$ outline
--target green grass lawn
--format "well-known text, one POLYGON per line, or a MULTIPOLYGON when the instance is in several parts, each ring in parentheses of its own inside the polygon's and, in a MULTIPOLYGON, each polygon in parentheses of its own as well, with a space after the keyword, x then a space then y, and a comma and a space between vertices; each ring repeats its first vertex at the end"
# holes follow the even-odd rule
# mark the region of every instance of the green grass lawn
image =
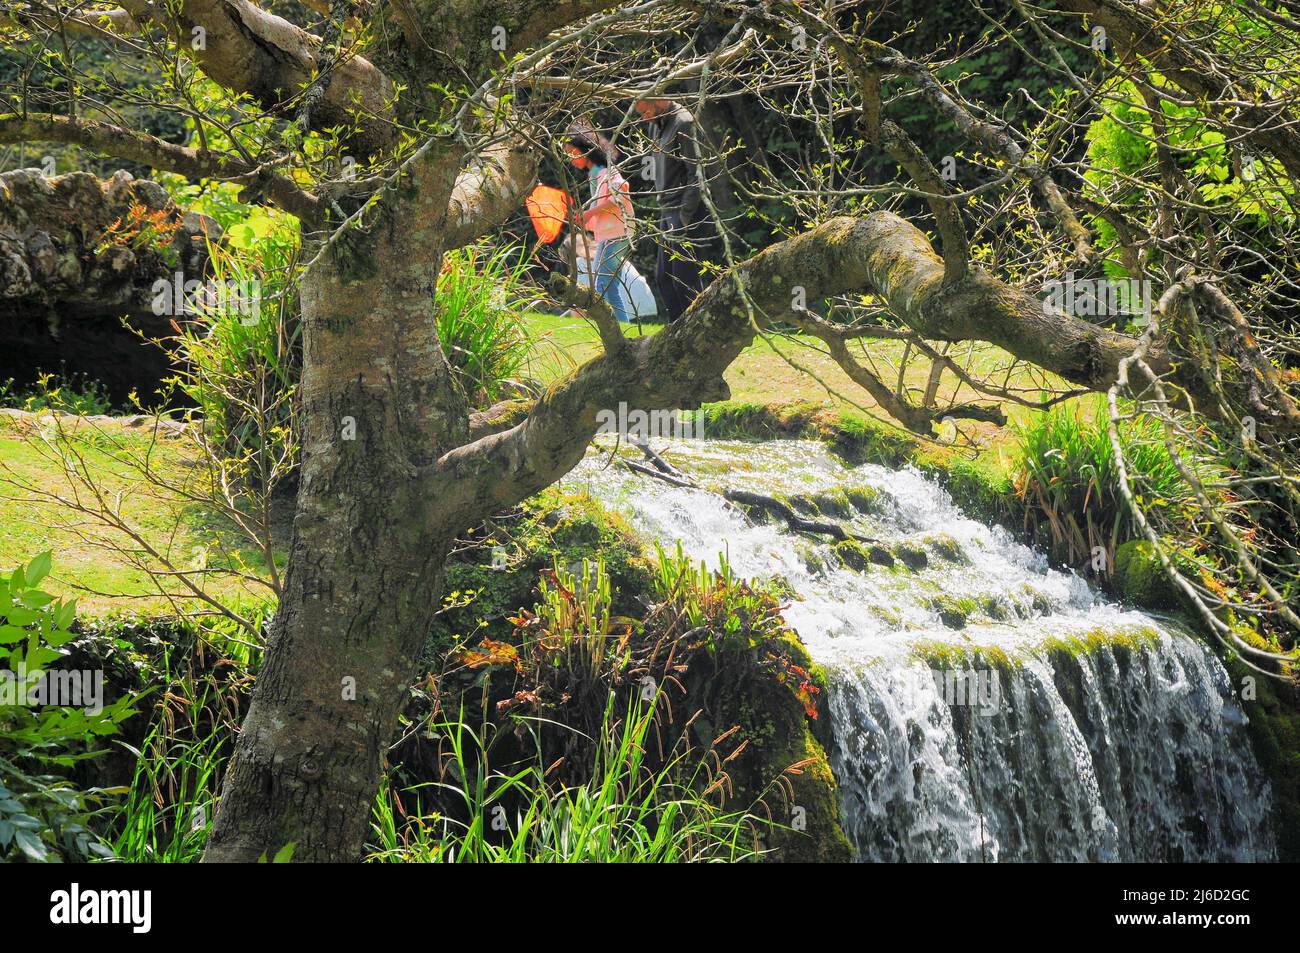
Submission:
MULTIPOLYGON (((58 506, 33 502, 24 485, 70 497, 78 489, 44 445, 38 425, 31 420, 0 415, 0 571, 11 569, 47 548, 56 555, 51 587, 57 594, 78 597, 84 614, 100 617, 118 612, 140 615, 171 614, 176 605, 142 569, 139 543, 58 506)), ((116 424, 102 424, 86 445, 86 465, 95 472, 102 491, 143 540, 185 571, 215 567, 238 567, 265 579, 266 561, 228 522, 164 489, 141 482, 119 458, 123 454, 152 453, 155 467, 172 482, 183 486, 198 454, 186 440, 149 440, 143 427, 133 432, 116 424)), ((844 414, 888 419, 822 350, 818 342, 799 335, 756 341, 725 374, 735 403, 770 405, 814 404, 830 415, 844 414)), ((523 373, 544 383, 554 382, 600 351, 596 329, 585 319, 532 313, 527 320, 535 340, 523 373)), ((973 465, 996 471, 1007 467, 1006 442, 1014 437, 1010 428, 962 424, 976 439, 980 449, 963 451, 973 465)), ((240 580, 213 577, 209 584, 214 595, 244 606, 267 597, 264 589, 240 580)), ((904 347, 897 341, 874 341, 869 350, 884 378, 894 384, 904 347)), ((962 358, 983 373, 1008 364, 1005 353, 982 345, 962 358)), ((940 399, 972 400, 981 397, 947 372, 938 391, 940 399)), ((925 360, 911 362, 902 378, 915 397, 925 386, 929 368, 925 360)), ((288 541, 288 514, 277 515, 277 552, 283 553, 288 541)), ((1025 389, 1040 386, 1029 370, 1015 370, 1011 379, 1025 389)), ((627 328, 628 335, 659 333, 661 324, 627 328)), ((1008 413, 1014 421, 1030 411, 1009 404, 1008 413)), ((192 599, 179 603, 193 609, 192 599)))
MULTIPOLYGON (((145 481, 122 459, 149 453, 154 471, 170 485, 183 488, 192 481, 197 453, 185 439, 154 440, 111 422, 80 430, 76 446, 108 506, 140 537, 136 539, 72 508, 49 501, 43 494, 55 494, 69 501, 92 502, 93 494, 79 481, 70 477, 47 442, 51 430, 30 419, 0 415, 0 571, 9 571, 43 550, 52 550, 55 562, 47 588, 57 595, 76 597, 85 616, 102 617, 118 612, 141 616, 171 614, 177 605, 193 610, 199 603, 183 597, 178 604, 171 596, 184 596, 184 588, 173 583, 160 589, 143 566, 154 564, 144 549, 149 546, 183 572, 233 567, 263 579, 268 575, 265 559, 232 524, 177 493, 145 481)), ((204 583, 213 596, 228 604, 245 607, 267 598, 265 588, 229 575, 213 575, 204 583)), ((278 531, 288 543, 282 516, 278 531)))

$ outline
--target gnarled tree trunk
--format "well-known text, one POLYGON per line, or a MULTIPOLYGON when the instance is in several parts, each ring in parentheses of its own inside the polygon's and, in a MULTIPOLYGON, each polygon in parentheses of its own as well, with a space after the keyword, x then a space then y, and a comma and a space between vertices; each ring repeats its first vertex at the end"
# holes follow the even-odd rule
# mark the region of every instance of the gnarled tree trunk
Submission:
POLYGON ((467 436, 467 411, 437 338, 432 310, 447 215, 424 216, 428 207, 447 209, 456 157, 437 154, 418 172, 417 181, 430 202, 399 205, 364 234, 349 234, 326 250, 302 281, 304 368, 302 383, 303 463, 287 577, 266 652, 226 781, 205 861, 251 861, 293 842, 298 861, 355 861, 364 838, 387 749, 439 600, 444 559, 455 530, 428 517, 437 501, 427 498, 424 475, 437 454, 467 436))

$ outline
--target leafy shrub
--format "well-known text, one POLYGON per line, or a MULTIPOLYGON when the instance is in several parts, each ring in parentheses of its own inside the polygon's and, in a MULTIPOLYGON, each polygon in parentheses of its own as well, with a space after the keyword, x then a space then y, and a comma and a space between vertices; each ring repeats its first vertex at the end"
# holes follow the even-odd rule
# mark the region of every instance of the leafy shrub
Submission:
POLYGON ((93 415, 109 413, 113 407, 106 389, 100 382, 83 377, 44 373, 39 375, 35 384, 25 389, 15 387, 13 378, 0 382, 0 406, 9 407, 32 412, 51 410, 65 413, 93 415))
MULTIPOLYGON (((1137 525, 1119 489, 1116 463, 1108 432, 1105 398, 1060 405, 1017 426, 1022 453, 1014 474, 1015 493, 1024 506, 1026 524, 1060 561, 1078 566, 1090 560, 1095 547, 1103 547, 1113 567, 1116 546, 1139 535, 1137 525)), ((1135 493, 1151 518, 1159 516, 1194 540, 1200 513, 1193 492, 1183 480, 1164 441, 1164 429, 1157 419, 1139 416, 1124 422, 1120 429, 1120 440, 1135 493)), ((1212 472, 1202 472, 1201 479, 1211 488, 1218 482, 1212 472)))
POLYGON ((118 732, 118 724, 135 713, 134 699, 126 696, 107 706, 71 707, 33 704, 32 688, 52 670, 48 667, 66 654, 62 647, 77 637, 69 630, 75 616, 75 601, 59 600, 38 588, 51 568, 50 553, 41 554, 0 581, 0 659, 8 662, 0 671, 0 860, 64 861, 113 856, 111 851, 90 829, 89 822, 112 792, 96 788, 81 790, 59 774, 104 751, 93 747, 118 732))
POLYGON ((135 863, 166 863, 195 862, 200 858, 211 829, 213 809, 237 728, 229 719, 212 716, 223 714, 219 689, 210 681, 167 677, 168 689, 138 755, 135 772, 115 824, 118 832, 113 841, 113 853, 124 861, 135 863))
POLYGON ((457 814, 401 815, 401 801, 382 791, 376 806, 372 860, 392 862, 633 862, 638 863, 733 862, 756 857, 754 831, 765 822, 745 812, 725 811, 708 799, 697 780, 705 772, 704 761, 691 768, 680 753, 655 770, 647 766, 647 753, 653 750, 654 705, 631 701, 625 716, 619 717, 617 696, 610 692, 586 783, 562 784, 549 780, 550 768, 539 759, 511 772, 493 769, 488 758, 491 743, 460 721, 430 727, 445 736, 451 750, 450 782, 430 782, 407 792, 418 800, 421 787, 434 789, 457 804, 457 814))
POLYGON ((705 564, 685 557, 679 544, 674 554, 665 553, 657 544, 657 571, 654 582, 657 594, 680 615, 691 628, 708 634, 707 646, 711 649, 748 649, 774 635, 786 630, 780 611, 780 604, 771 589, 736 576, 724 554, 717 570, 710 570, 705 564))
POLYGON ((200 192, 193 186, 180 189, 177 198, 196 210, 214 217, 223 230, 223 242, 208 244, 212 269, 209 286, 220 291, 194 302, 194 313, 174 323, 177 372, 171 381, 197 409, 203 425, 199 432, 212 461, 220 463, 222 482, 269 491, 292 474, 296 465, 299 439, 295 397, 301 362, 300 328, 295 291, 301 238, 295 217, 238 202, 225 188, 200 192))
POLYGON ((528 357, 531 339, 523 317, 536 302, 525 281, 527 262, 523 248, 508 246, 496 248, 470 246, 447 253, 437 285, 436 317, 441 345, 467 396, 477 405, 489 404, 524 386, 517 376, 528 357))
POLYGON ((525 641, 532 641, 536 650, 547 655, 547 664, 595 681, 606 668, 620 669, 626 661, 627 642, 636 623, 612 615, 611 582, 603 557, 599 554, 595 562, 584 559, 581 567, 566 568, 556 560, 553 569, 544 571, 538 587, 539 601, 532 613, 524 609, 513 621, 525 641))
POLYGON ((151 654, 146 679, 160 687, 147 730, 137 748, 123 745, 137 757, 123 803, 111 813, 110 839, 115 855, 128 863, 198 862, 206 845, 225 769, 231 756, 254 673, 262 660, 262 650, 243 640, 244 630, 228 620, 216 619, 199 624, 178 620, 157 654, 151 654))

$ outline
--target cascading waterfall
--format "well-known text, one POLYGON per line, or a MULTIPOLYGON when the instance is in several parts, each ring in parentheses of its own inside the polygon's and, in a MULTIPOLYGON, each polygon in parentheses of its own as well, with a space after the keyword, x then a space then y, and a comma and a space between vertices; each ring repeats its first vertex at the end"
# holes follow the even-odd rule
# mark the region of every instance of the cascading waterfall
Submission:
POLYGON ((966 518, 940 487, 914 470, 844 466, 817 442, 662 441, 667 457, 711 491, 731 486, 780 495, 877 543, 847 552, 791 533, 782 525, 748 519, 715 492, 679 488, 632 473, 611 462, 612 443, 598 448, 566 479, 622 513, 647 536, 716 566, 723 556, 740 576, 784 579, 797 595, 785 615, 829 677, 828 706, 833 738, 829 754, 840 785, 842 823, 861 860, 1245 861, 1273 859, 1269 788, 1255 761, 1228 675, 1212 652, 1174 624, 1108 603, 1076 575, 1059 572, 1003 530, 966 518))

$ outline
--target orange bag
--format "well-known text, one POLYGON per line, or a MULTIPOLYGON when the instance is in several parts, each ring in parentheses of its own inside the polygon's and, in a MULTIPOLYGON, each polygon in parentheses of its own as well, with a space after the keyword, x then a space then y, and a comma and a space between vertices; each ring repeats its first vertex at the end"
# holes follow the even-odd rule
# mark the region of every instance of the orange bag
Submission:
POLYGON ((568 195, 561 189, 539 184, 525 200, 530 218, 540 240, 544 243, 551 243, 559 236, 568 217, 569 201, 568 195))

